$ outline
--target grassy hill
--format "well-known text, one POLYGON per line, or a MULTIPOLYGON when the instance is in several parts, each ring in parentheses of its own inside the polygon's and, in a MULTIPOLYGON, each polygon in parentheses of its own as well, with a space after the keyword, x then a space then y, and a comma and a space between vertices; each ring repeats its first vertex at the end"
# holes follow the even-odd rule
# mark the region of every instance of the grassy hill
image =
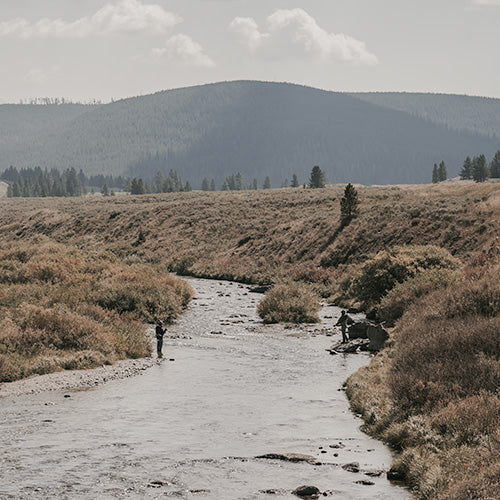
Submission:
POLYGON ((219 186, 227 175, 240 171, 247 182, 257 178, 260 184, 268 174, 275 187, 296 172, 301 182, 307 182, 312 165, 319 164, 331 182, 390 183, 419 183, 428 181, 434 163, 445 160, 450 176, 457 175, 465 156, 483 153, 491 157, 500 146, 496 118, 500 100, 488 100, 488 113, 484 112, 484 101, 462 96, 351 94, 330 92, 288 84, 241 81, 223 83, 166 91, 98 106, 61 105, 57 106, 0 106, 0 168, 36 166, 64 169, 72 166, 89 174, 103 173, 152 177, 159 168, 166 172, 173 167, 197 189, 203 177, 214 178, 219 186))

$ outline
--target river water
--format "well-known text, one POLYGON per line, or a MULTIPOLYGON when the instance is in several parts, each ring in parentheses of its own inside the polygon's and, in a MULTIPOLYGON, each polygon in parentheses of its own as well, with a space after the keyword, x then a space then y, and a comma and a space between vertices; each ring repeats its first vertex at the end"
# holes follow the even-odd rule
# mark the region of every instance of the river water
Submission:
POLYGON ((331 356, 325 351, 340 335, 327 336, 340 311, 335 307, 323 307, 321 324, 303 327, 263 326, 256 314, 256 306, 262 295, 249 292, 248 287, 236 283, 189 279, 196 293, 195 300, 175 325, 169 327, 164 346, 165 358, 140 376, 111 382, 90 390, 55 392, 0 399, 0 499, 67 499, 168 498, 230 500, 237 499, 296 498, 290 491, 303 484, 314 485, 331 498, 346 499, 410 499, 408 491, 390 483, 385 476, 369 477, 363 471, 389 468, 392 454, 381 444, 358 430, 362 422, 350 412, 341 384, 349 375, 370 361, 367 354, 331 356), (300 453, 314 456, 317 464, 253 458, 268 453, 300 453), (355 473, 343 469, 342 464, 359 461, 361 472, 355 473), (372 481, 372 485, 358 484, 360 480, 372 481))

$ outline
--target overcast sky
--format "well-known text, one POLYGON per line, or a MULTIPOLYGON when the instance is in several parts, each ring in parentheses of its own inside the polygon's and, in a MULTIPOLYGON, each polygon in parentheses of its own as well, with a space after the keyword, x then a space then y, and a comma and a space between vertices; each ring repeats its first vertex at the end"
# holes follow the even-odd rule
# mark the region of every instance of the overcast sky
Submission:
POLYGON ((0 0, 0 29, 1 59, 0 102, 14 102, 31 97, 60 97, 87 101, 94 98, 105 101, 180 87, 220 81, 244 79, 293 82, 330 90, 349 91, 398 91, 450 93, 500 97, 500 0, 222 0, 0 0))

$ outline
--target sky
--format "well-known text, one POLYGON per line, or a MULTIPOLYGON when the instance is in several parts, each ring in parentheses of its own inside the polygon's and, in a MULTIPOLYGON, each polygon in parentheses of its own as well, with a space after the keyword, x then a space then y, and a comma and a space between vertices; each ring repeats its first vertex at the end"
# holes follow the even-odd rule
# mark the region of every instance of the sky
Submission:
POLYGON ((103 102, 175 88, 232 80, 256 80, 290 82, 333 91, 391 91, 466 94, 500 98, 500 0, 241 0, 0 0, 0 103, 15 102, 35 97, 55 97, 86 102, 96 99, 103 102))

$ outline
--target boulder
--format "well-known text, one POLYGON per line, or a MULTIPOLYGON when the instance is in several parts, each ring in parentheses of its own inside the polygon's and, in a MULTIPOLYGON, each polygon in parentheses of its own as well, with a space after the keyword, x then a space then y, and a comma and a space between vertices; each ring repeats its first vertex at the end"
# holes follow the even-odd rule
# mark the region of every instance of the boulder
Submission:
POLYGON ((342 465, 342 467, 343 469, 349 472, 357 473, 360 472, 360 466, 359 462, 353 462, 342 465))
POLYGON ((365 479, 356 481, 356 484, 359 484, 368 486, 376 484, 374 482, 369 480, 363 480, 365 479))
POLYGON ((304 498, 308 498, 313 499, 318 498, 321 494, 320 490, 317 487, 313 486, 306 485, 302 485, 292 491, 292 494, 304 498))
POLYGON ((380 325, 372 325, 368 327, 367 332, 369 343, 368 349, 373 352, 378 352, 383 348, 385 343, 389 336, 386 330, 380 325))
POLYGON ((368 320, 377 321, 379 320, 378 315, 378 309, 376 306, 366 313, 366 319, 368 320))
POLYGON ((316 464, 317 460, 315 457, 309 455, 296 453, 287 453, 283 454, 275 453, 269 453, 267 454, 261 455, 254 457, 257 459, 264 459, 279 460, 291 462, 306 462, 312 464, 316 464))
POLYGON ((360 321, 351 325, 348 329, 348 333, 349 339, 368 339, 367 333, 368 327, 373 325, 373 323, 366 321, 360 321))
POLYGON ((359 349, 363 350, 364 347, 368 347, 369 343, 368 339, 355 339, 349 341, 345 343, 340 343, 334 344, 327 350, 331 354, 346 353, 355 353, 359 349))

